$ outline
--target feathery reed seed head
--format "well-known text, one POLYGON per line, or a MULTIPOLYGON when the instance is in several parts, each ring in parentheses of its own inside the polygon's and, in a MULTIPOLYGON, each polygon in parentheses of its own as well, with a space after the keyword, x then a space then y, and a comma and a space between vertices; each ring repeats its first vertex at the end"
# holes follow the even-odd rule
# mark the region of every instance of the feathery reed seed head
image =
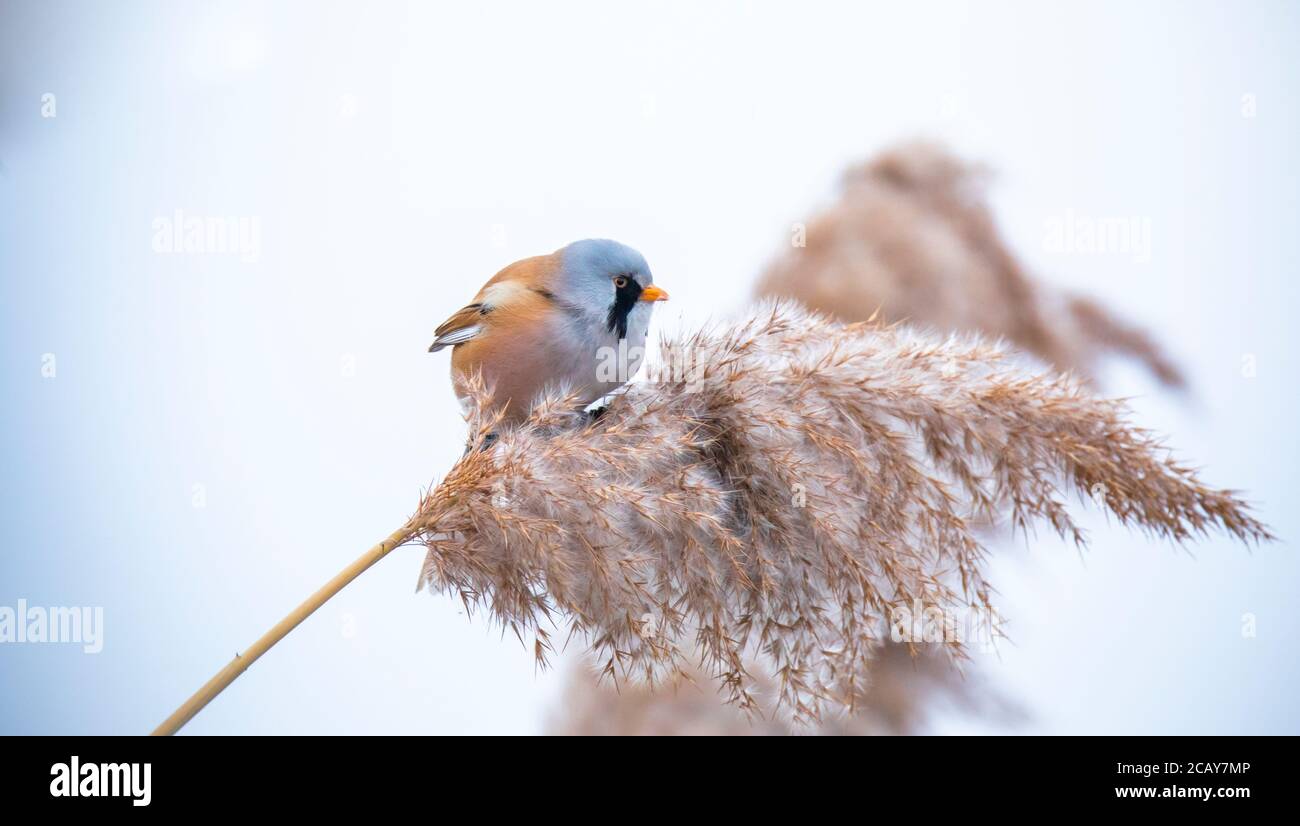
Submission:
MULTIPOLYGON (((775 687, 776 699, 798 718, 814 718, 824 709, 850 709, 862 690, 859 680, 887 629, 891 606, 916 602, 955 611, 990 604, 977 525, 1000 517, 1021 528, 1044 521, 1064 536, 1084 541, 1064 502, 1071 488, 1092 502, 1099 498, 1120 521, 1181 542, 1214 527, 1245 540, 1268 539, 1268 531, 1232 493, 1208 488, 1145 433, 1127 424, 1121 403, 1093 398, 1069 377, 1028 372, 1005 361, 1003 351, 976 340, 935 339, 905 327, 838 323, 781 302, 763 304, 738 323, 663 343, 664 353, 693 353, 692 380, 634 384, 593 421, 561 393, 544 400, 521 427, 500 430, 490 448, 471 450, 423 500, 414 518, 428 550, 420 584, 454 594, 533 643, 542 663, 550 650, 547 622, 568 621, 613 677, 641 676, 650 681, 685 672, 695 658, 743 708, 756 706, 754 667, 775 687)), ((471 433, 480 446, 499 423, 481 418, 487 391, 479 386, 470 417, 471 433)))

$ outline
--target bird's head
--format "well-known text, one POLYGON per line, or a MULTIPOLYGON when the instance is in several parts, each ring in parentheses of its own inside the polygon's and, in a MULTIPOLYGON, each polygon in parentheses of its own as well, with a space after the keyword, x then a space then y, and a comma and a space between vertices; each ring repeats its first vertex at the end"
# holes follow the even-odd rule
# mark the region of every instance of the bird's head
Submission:
POLYGON ((576 308, 614 337, 644 341, 654 303, 668 298, 667 292, 653 284, 653 278, 644 257, 634 249, 612 240, 590 239, 572 243, 558 252, 560 263, 555 279, 555 293, 559 299, 576 308))

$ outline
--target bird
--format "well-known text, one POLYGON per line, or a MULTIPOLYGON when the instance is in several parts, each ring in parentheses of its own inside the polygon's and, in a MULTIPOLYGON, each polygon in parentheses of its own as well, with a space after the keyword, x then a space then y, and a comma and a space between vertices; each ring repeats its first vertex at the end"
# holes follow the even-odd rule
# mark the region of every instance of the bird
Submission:
POLYGON ((640 366, 654 304, 668 299, 668 293, 655 284, 645 258, 631 247, 609 239, 585 239, 570 244, 550 254, 526 258, 509 265, 493 276, 470 302, 437 327, 429 353, 452 347, 451 370, 453 389, 463 406, 467 401, 467 380, 477 373, 492 392, 492 409, 507 427, 525 421, 538 399, 551 389, 569 391, 584 408, 622 386, 640 366))

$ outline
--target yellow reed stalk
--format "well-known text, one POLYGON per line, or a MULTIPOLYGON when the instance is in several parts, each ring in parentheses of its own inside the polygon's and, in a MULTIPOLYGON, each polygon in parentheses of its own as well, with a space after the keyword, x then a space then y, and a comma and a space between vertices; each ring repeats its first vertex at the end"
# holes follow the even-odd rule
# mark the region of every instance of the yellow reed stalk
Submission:
POLYGON ((155 736, 173 735, 226 688, 259 658, 331 598, 366 570, 409 539, 416 531, 415 523, 408 523, 371 548, 335 576, 262 636, 247 650, 239 654, 214 676, 151 733, 155 736))

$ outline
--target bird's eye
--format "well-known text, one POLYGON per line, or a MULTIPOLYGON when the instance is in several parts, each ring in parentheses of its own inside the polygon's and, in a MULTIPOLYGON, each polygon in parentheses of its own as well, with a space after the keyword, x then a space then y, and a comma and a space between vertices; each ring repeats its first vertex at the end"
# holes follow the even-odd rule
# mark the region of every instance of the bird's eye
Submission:
POLYGON ((618 276, 613 279, 613 282, 617 289, 625 289, 628 285, 628 279, 623 276, 618 276))

